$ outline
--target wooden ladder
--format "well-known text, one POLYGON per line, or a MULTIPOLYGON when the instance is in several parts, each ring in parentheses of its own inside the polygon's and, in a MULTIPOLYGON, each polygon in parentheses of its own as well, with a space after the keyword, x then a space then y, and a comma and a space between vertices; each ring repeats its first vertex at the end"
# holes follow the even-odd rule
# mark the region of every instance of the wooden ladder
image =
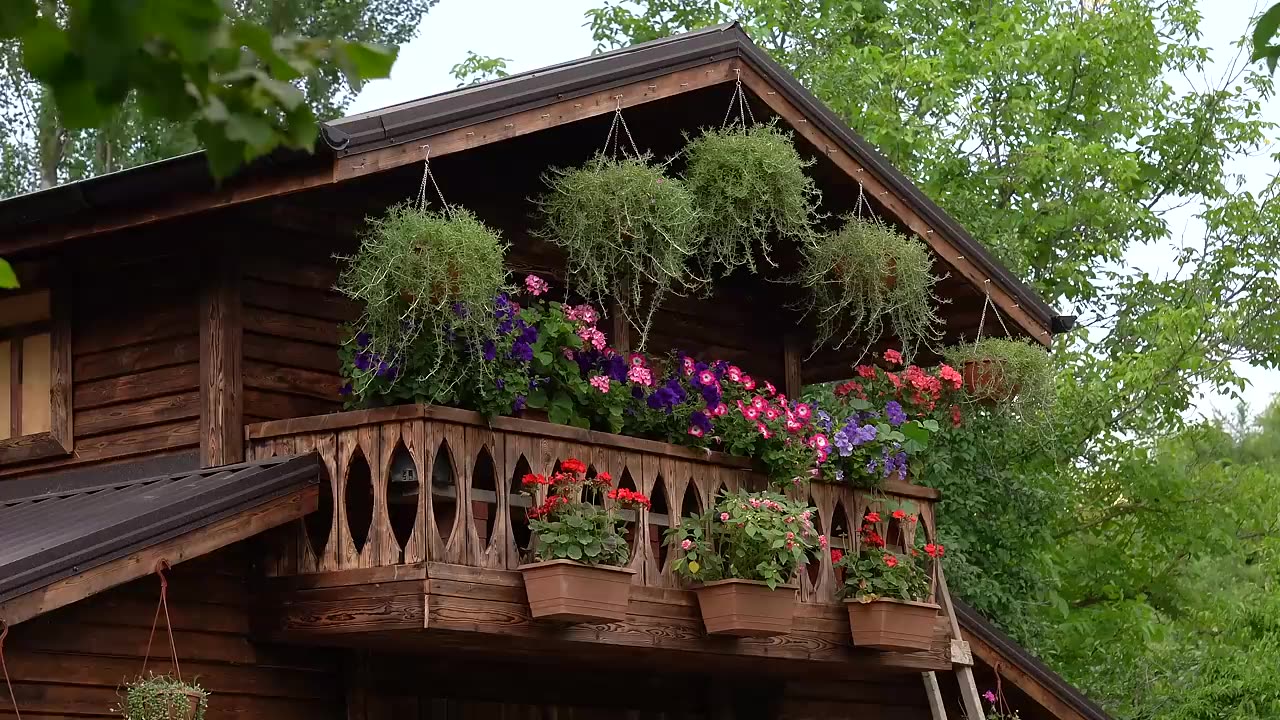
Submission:
MULTIPOLYGON (((942 568, 940 563, 937 568, 937 593, 949 622, 952 636, 950 651, 951 661, 959 683, 961 697, 965 716, 970 720, 983 720, 985 716, 975 682, 972 668, 973 664, 972 654, 968 644, 963 638, 942 568)), ((948 720, 936 673, 931 671, 923 673, 923 679, 930 708, 932 720, 948 720)))

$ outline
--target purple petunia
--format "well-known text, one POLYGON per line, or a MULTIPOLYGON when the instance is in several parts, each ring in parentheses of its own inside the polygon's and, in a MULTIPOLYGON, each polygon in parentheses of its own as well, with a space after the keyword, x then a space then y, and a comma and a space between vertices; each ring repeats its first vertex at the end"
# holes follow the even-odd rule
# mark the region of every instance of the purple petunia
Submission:
POLYGON ((455 302, 452 306, 453 313, 459 318, 468 318, 469 312, 465 305, 460 302, 455 302))
POLYGON ((483 346, 483 357, 486 362, 493 361, 496 356, 496 346, 493 340, 486 340, 483 346))
POLYGON ((533 358, 533 354, 532 347, 521 339, 513 343, 509 356, 513 359, 524 362, 530 362, 533 358))
POLYGON ((513 401, 512 408, 513 412, 520 412, 526 407, 526 398, 522 395, 517 395, 513 401))
POLYGON ((361 332, 356 335, 355 341, 358 347, 362 349, 368 347, 372 341, 372 337, 370 333, 366 332, 361 332))
POLYGON ((894 400, 890 400, 886 405, 885 414, 891 426, 895 427, 899 426, 907 421, 907 417, 900 403, 894 400))
POLYGON ((712 424, 710 419, 704 412, 696 411, 690 415, 690 426, 699 428, 705 433, 710 433, 712 430, 712 424))
POLYGON ((351 382, 347 382, 340 387, 339 392, 340 395, 345 397, 351 395, 353 391, 353 386, 351 382))
POLYGON ((365 371, 369 370, 374 362, 374 356, 372 353, 361 351, 356 354, 354 358, 354 365, 358 370, 365 371))

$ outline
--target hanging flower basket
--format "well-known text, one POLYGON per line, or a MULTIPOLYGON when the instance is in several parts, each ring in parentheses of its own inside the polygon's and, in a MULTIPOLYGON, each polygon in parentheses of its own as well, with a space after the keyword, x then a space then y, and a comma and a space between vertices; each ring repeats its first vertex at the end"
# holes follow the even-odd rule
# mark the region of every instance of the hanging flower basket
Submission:
POLYGON ((1052 405, 1054 390, 1054 379, 1051 359, 1047 351, 1028 340, 1012 340, 1000 338, 989 338, 947 349, 944 354, 948 361, 961 369, 966 393, 973 400, 987 405, 1011 404, 1021 411, 1040 412, 1052 405))
POLYGON ((912 651, 928 650, 932 645, 939 606, 933 603, 902 600, 881 597, 872 600, 850 599, 845 601, 850 623, 854 646, 881 650, 912 651))
POLYGON ((523 565, 518 568, 522 574, 533 618, 566 623, 613 622, 625 620, 627 614, 630 590, 635 570, 612 566, 589 566, 570 560, 551 560, 543 562, 523 565))
POLYGON ((538 202, 544 225, 539 236, 564 249, 567 256, 566 279, 571 288, 598 306, 607 308, 612 301, 638 334, 637 349, 643 349, 654 313, 667 295, 698 285, 687 268, 687 260, 697 248, 699 215, 691 195, 680 181, 664 176, 663 167, 652 163, 647 155, 615 159, 599 154, 580 168, 550 170, 543 178, 549 189, 538 202))
POLYGON ((788 634, 792 629, 795 610, 797 586, 790 584, 778 585, 776 589, 761 581, 737 579, 727 579, 705 583, 694 588, 707 633, 741 637, 764 637, 788 634))
POLYGON ((935 310, 937 302, 933 290, 938 278, 932 273, 932 258, 924 244, 897 231, 884 223, 851 215, 837 232, 814 236, 805 243, 803 268, 795 281, 810 290, 808 313, 816 319, 818 345, 829 343, 838 348, 855 338, 870 345, 888 333, 893 336, 908 356, 918 347, 939 340, 942 322, 935 310))
POLYGON ((128 684, 123 704, 117 709, 128 720, 202 720, 206 712, 208 693, 197 685, 188 684, 168 675, 151 675, 128 684))
POLYGON ((770 264, 770 240, 775 239, 788 243, 801 243, 811 235, 819 193, 804 169, 813 162, 805 162, 796 150, 790 135, 771 124, 747 128, 740 125, 706 131, 687 145, 684 151, 688 163, 683 178, 700 211, 699 228, 703 249, 699 255, 705 271, 727 274, 741 265, 756 272, 758 255, 770 264))

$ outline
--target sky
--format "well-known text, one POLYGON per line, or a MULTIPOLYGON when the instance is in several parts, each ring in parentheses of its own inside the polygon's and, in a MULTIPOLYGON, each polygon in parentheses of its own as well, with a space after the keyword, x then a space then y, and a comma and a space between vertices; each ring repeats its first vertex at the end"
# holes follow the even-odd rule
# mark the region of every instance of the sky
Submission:
MULTIPOLYGON (((453 89, 458 84, 450 72, 453 66, 465 59, 469 50, 481 55, 507 58, 510 73, 525 71, 589 55, 594 48, 584 15, 587 10, 601 5, 600 0, 442 0, 426 14, 416 37, 404 47, 389 79, 373 82, 362 91, 349 110, 355 114, 453 89)), ((1238 52, 1233 45, 1246 29, 1247 19, 1258 11, 1256 0, 1201 0, 1203 42, 1212 49, 1211 75, 1222 72, 1238 52)), ((1170 221, 1175 238, 1168 246, 1136 248, 1125 261, 1155 275, 1169 271, 1174 250, 1181 241, 1195 241, 1198 227, 1190 208, 1170 221)), ((1251 383, 1243 394, 1252 414, 1261 411, 1280 390, 1280 373, 1241 365, 1239 369, 1251 383)), ((1245 175, 1250 189, 1259 189, 1275 169, 1265 157, 1244 159, 1231 169, 1245 175)), ((1196 407, 1197 414, 1234 413, 1235 401, 1225 395, 1207 391, 1196 407)), ((1266 111, 1280 122, 1280 101, 1272 100, 1266 111)), ((1177 88, 1186 86, 1181 78, 1169 79, 1177 88)))

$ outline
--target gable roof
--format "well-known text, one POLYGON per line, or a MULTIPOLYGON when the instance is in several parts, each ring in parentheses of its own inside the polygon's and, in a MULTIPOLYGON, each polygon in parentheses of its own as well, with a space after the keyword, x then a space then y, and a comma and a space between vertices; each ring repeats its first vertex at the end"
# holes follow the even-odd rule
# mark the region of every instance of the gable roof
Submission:
POLYGON ((1085 720, 1113 720, 1104 710, 971 607, 953 596, 951 602, 961 628, 976 657, 1059 718, 1081 718, 1085 720))
POLYGON ((0 620, 13 624, 151 572, 160 557, 173 564, 211 551, 305 515, 317 507, 321 466, 316 454, 226 466, 13 498, 0 502, 0 528, 5 529, 0 547, 0 620), (147 563, 137 554, 150 550, 156 557, 147 563), (74 585, 57 588, 58 584, 74 579, 74 585), (204 531, 207 537, 197 540, 196 534, 204 531))
POLYGON ((791 109, 801 116, 787 121, 809 123, 804 132, 847 170, 853 167, 870 190, 883 188, 900 219, 933 247, 946 243, 946 261, 979 290, 989 289, 998 306, 1036 340, 1047 343, 1051 334, 1071 329, 1073 318, 1063 317, 1013 275, 984 247, 753 42, 735 22, 628 47, 356 115, 321 125, 322 151, 319 157, 283 151, 257 162, 218 188, 212 183, 200 152, 0 201, 0 255, 41 245, 334 183, 422 160, 422 141, 431 139, 433 157, 613 111, 615 97, 622 108, 731 80, 730 67, 741 74, 744 84, 774 109, 791 109), (718 77, 693 76, 679 88, 658 88, 657 79, 722 63, 718 77), (512 116, 542 110, 542 120, 513 127, 512 116), (552 117, 545 109, 574 100, 573 110, 552 117), (185 193, 189 202, 173 201, 185 193), (486 123, 507 121, 490 129, 486 123))

